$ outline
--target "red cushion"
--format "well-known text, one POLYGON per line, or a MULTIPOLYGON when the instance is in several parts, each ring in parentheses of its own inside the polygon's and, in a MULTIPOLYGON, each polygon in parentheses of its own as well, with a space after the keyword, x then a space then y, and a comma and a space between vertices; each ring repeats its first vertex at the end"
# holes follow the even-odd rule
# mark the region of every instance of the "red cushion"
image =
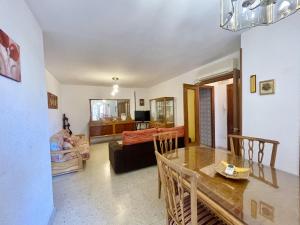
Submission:
POLYGON ((157 133, 157 129, 156 128, 152 128, 152 129, 141 130, 137 131, 125 131, 122 133, 122 137, 123 145, 129 145, 146 142, 153 141, 153 135, 157 133))
POLYGON ((159 127, 158 132, 164 132, 177 131, 178 133, 178 137, 184 137, 184 126, 177 126, 179 127, 167 128, 160 128, 159 127))

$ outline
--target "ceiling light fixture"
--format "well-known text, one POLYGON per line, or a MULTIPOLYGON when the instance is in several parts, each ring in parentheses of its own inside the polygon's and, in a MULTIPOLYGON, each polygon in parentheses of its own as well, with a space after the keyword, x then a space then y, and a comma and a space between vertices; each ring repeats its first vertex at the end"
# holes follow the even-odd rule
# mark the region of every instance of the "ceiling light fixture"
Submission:
POLYGON ((221 19, 220 26, 225 29, 232 31, 236 31, 257 26, 266 25, 272 24, 277 22, 284 18, 285 18, 294 13, 300 9, 300 0, 221 0, 221 19))
POLYGON ((118 77, 113 77, 112 79, 114 83, 113 85, 113 89, 111 93, 112 96, 115 96, 119 91, 119 85, 116 83, 120 80, 119 79, 118 77))

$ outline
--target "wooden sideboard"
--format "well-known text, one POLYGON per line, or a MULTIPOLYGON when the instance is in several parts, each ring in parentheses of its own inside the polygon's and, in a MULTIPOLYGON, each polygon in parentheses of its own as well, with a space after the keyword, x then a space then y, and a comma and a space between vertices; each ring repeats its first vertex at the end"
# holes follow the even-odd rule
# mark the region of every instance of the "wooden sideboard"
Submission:
POLYGON ((171 122, 167 123, 152 121, 151 120, 149 127, 152 128, 171 128, 175 126, 175 123, 171 122))
POLYGON ((109 121, 105 122, 101 121, 90 121, 89 124, 89 139, 91 139, 93 137, 99 137, 103 136, 120 134, 124 131, 131 131, 136 130, 136 128, 135 121, 130 121, 109 121))

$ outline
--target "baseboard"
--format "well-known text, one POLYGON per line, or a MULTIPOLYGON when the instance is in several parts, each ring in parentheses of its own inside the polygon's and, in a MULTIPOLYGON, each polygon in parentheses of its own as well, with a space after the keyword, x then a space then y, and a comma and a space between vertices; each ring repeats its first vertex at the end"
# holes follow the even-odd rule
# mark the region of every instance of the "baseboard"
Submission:
POLYGON ((117 141, 122 140, 122 136, 120 135, 112 135, 110 136, 94 137, 91 138, 91 142, 90 143, 91 145, 96 144, 108 142, 113 141, 117 141))
POLYGON ((53 206, 52 212, 49 218, 48 225, 53 225, 54 220, 56 212, 56 208, 54 207, 53 206))

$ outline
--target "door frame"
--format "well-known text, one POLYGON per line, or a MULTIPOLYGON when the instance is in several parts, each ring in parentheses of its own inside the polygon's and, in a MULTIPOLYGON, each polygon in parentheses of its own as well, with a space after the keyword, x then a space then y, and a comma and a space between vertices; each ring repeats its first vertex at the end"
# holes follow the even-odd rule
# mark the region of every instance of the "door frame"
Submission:
POLYGON ((234 90, 233 91, 234 105, 238 105, 238 107, 234 107, 234 115, 238 115, 233 117, 235 118, 234 119, 233 123, 237 133, 243 134, 242 133, 242 83, 242 76, 239 69, 234 69, 233 71, 223 74, 209 78, 201 80, 201 81, 195 84, 200 87, 202 87, 201 86, 220 81, 222 81, 233 78, 233 86, 234 90))
MULTIPOLYGON (((187 97, 187 89, 194 89, 196 92, 195 106, 196 118, 195 117, 196 125, 196 132, 195 130, 196 139, 195 144, 198 145, 200 144, 200 131, 199 127, 200 123, 200 107, 199 109, 200 103, 200 88, 208 84, 233 78, 233 84, 234 88, 233 92, 234 98, 234 105, 238 105, 238 107, 234 107, 234 115, 238 115, 234 117, 234 127, 236 131, 236 134, 242 134, 242 74, 239 69, 234 69, 234 70, 226 73, 203 79, 194 85, 188 84, 183 84, 184 111, 185 137, 185 142, 188 146, 188 126, 187 124, 188 120, 187 97)), ((213 123, 214 129, 215 131, 215 123, 213 123)), ((242 49, 240 53, 242 57, 242 49)))

